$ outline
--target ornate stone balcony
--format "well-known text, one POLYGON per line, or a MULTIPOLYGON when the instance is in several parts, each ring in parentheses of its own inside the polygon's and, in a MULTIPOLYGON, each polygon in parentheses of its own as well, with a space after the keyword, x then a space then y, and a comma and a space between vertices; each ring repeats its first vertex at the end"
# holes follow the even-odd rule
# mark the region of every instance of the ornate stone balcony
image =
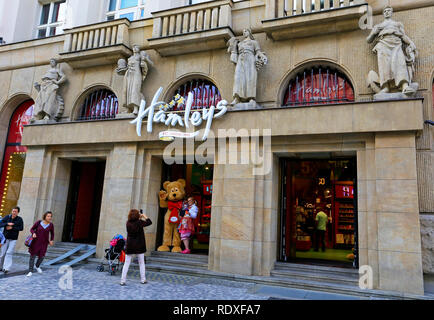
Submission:
POLYGON ((232 0, 219 0, 157 12, 152 13, 154 18, 153 25, 153 34, 151 39, 148 39, 150 48, 155 49, 162 56, 168 56, 224 48, 226 47, 226 41, 234 35, 232 29, 232 18, 231 11, 233 4, 232 0))
POLYGON ((86 67, 116 63, 118 59, 127 57, 131 55, 132 51, 128 46, 129 42, 129 27, 130 23, 128 19, 117 20, 84 26, 65 30, 64 52, 60 53, 63 61, 68 63, 74 68, 86 68, 86 67))
POLYGON ((262 21, 263 28, 269 37, 275 40, 281 40, 327 34, 348 31, 357 29, 359 20, 367 10, 367 3, 363 0, 266 0, 266 20, 262 21))

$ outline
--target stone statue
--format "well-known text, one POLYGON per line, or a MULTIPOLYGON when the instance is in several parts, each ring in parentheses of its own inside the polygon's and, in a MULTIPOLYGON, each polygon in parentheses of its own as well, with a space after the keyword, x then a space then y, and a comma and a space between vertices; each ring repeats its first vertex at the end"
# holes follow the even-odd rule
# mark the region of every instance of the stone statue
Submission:
POLYGON ((231 61, 236 64, 235 74, 234 77, 233 100, 232 105, 248 102, 252 106, 256 106, 257 71, 269 62, 265 54, 261 49, 258 43, 254 38, 250 29, 244 29, 243 34, 243 39, 239 40, 233 37, 228 41, 228 51, 231 55, 231 61))
POLYGON ((142 99, 144 99, 141 88, 142 88, 142 84, 146 77, 150 66, 154 66, 148 54, 144 51, 140 51, 140 47, 134 44, 133 49, 134 54, 129 58, 127 63, 124 59, 119 59, 116 71, 119 75, 124 75, 124 98, 126 95, 126 102, 124 106, 129 113, 137 114, 142 99))
POLYGON ((377 54, 379 74, 371 70, 368 76, 368 85, 376 94, 373 99, 387 99, 392 97, 403 98, 415 95, 418 88, 418 83, 412 82, 415 68, 415 60, 417 56, 417 50, 415 45, 411 39, 405 34, 403 24, 399 22, 392 20, 393 8, 390 6, 386 6, 383 11, 385 20, 379 24, 375 25, 371 33, 367 38, 368 43, 376 43, 373 52, 377 54))
POLYGON ((59 87, 67 81, 65 74, 57 66, 57 61, 54 59, 50 59, 50 68, 42 78, 41 83, 36 82, 34 86, 39 93, 35 103, 33 116, 30 122, 34 122, 37 120, 52 120, 59 121, 63 114, 64 110, 64 100, 58 92, 59 87))

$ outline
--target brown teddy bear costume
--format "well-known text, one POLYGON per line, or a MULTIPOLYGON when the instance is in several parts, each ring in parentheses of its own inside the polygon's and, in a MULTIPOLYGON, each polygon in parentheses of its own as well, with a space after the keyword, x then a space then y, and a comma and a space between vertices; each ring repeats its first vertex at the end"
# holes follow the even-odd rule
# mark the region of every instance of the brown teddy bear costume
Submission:
POLYGON ((181 240, 177 228, 179 224, 179 211, 182 207, 182 201, 185 196, 185 187, 186 183, 184 179, 179 179, 173 182, 168 181, 164 182, 163 186, 165 190, 161 190, 159 193, 160 208, 168 208, 164 218, 164 227, 163 244, 156 250, 166 252, 170 251, 169 246, 173 246, 171 252, 181 252, 181 240))

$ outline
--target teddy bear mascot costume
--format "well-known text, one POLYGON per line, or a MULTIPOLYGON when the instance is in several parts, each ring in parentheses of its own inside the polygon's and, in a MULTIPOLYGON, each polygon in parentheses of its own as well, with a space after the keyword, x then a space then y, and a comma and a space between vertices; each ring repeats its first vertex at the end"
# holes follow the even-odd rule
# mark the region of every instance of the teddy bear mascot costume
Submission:
POLYGON ((164 252, 170 252, 170 246, 174 246, 171 251, 177 253, 182 252, 180 235, 177 229, 180 222, 179 214, 182 207, 184 196, 185 198, 185 189, 186 181, 183 179, 179 179, 172 182, 168 181, 164 182, 163 186, 164 190, 159 191, 159 200, 161 208, 168 208, 164 218, 164 225, 163 244, 156 250, 164 252))

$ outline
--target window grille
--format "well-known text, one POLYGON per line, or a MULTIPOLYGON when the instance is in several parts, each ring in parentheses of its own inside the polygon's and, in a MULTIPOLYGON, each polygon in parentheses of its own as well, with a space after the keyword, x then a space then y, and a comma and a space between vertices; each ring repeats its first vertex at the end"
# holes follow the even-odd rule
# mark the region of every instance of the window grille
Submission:
POLYGON ((94 91, 87 96, 82 106, 77 120, 81 121, 88 120, 100 120, 111 119, 115 118, 118 111, 119 105, 118 100, 116 96, 112 91, 105 89, 101 89, 94 91))
MULTIPOLYGON (((207 80, 203 79, 195 79, 184 82, 176 91, 174 95, 180 95, 178 96, 183 97, 185 102, 187 101, 189 91, 192 92, 194 96, 192 110, 207 108, 211 106, 216 106, 222 99, 220 92, 216 86, 211 82, 207 80)), ((180 110, 185 110, 185 104, 178 103, 180 104, 175 104, 172 108, 173 111, 180 110)))
POLYGON ((296 75, 290 80, 285 92, 282 106, 297 106, 306 105, 327 104, 351 102, 354 101, 354 92, 353 87, 344 74, 334 69, 326 67, 316 67, 304 70, 296 75))

